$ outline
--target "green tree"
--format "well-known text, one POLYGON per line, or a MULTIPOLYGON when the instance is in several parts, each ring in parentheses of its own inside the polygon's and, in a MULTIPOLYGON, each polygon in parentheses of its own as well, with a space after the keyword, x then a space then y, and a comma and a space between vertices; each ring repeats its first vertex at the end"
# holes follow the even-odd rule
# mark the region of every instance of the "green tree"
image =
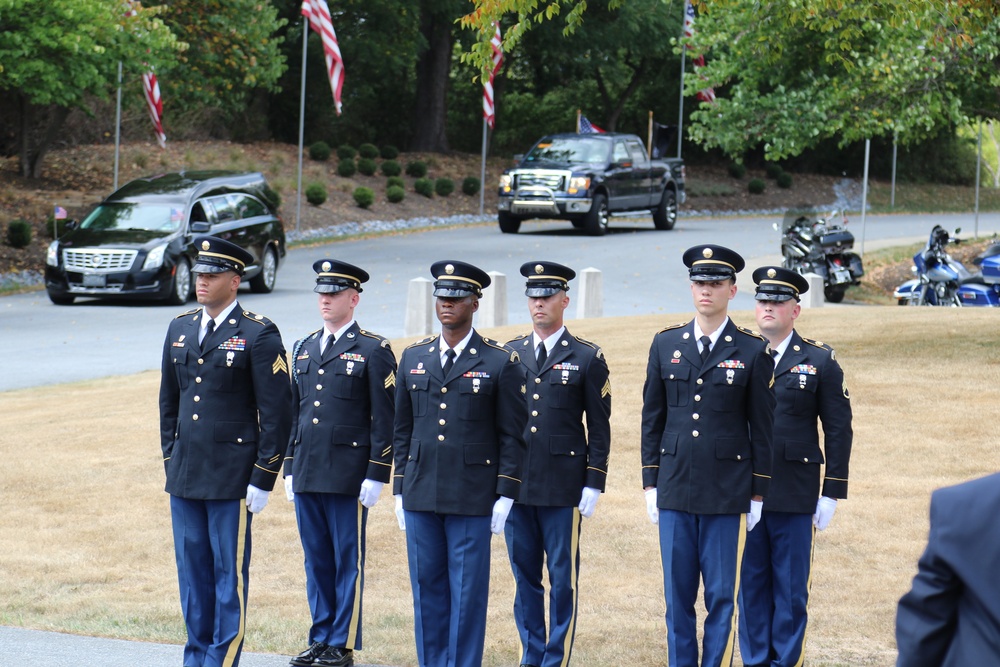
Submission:
POLYGON ((161 10, 119 0, 0 0, 0 91, 15 98, 16 120, 8 125, 17 128, 21 174, 27 177, 39 178, 45 153, 59 133, 72 109, 88 112, 87 101, 91 95, 105 100, 116 88, 118 63, 132 79, 151 66, 160 70, 171 64, 175 56, 184 47, 157 16, 161 10), (136 12, 126 16, 130 8, 136 12))

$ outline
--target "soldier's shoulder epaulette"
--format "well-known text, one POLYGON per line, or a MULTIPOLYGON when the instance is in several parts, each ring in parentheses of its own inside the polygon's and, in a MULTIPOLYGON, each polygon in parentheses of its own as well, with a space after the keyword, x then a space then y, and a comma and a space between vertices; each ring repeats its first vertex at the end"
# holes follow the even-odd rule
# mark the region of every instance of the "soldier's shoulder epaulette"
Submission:
POLYGON ((664 328, 657 332, 657 334, 677 329, 684 327, 688 323, 680 323, 668 326, 664 328))
POLYGON ((835 353, 832 347, 820 341, 815 340, 804 337, 802 337, 803 342, 828 352, 834 357, 835 353))
POLYGON ((425 338, 419 341, 417 341, 409 345, 406 349, 408 349, 426 345, 436 340, 437 336, 433 335, 425 338))
POLYGON ((308 340, 312 340, 317 338, 324 331, 323 327, 315 331, 308 334, 302 338, 300 342, 304 342, 308 340))
POLYGON ((509 356, 509 362, 520 362, 520 358, 518 352, 497 341, 484 337, 482 339, 484 344, 488 346, 501 351, 509 356))
POLYGON ((380 346, 385 348, 389 348, 390 346, 389 340, 384 337, 374 333, 361 329, 358 332, 362 335, 375 340, 378 341, 380 346))
POLYGON ((247 319, 263 326, 271 322, 272 321, 260 314, 258 314, 245 310, 242 313, 243 317, 247 319))
POLYGON ((196 314, 200 312, 202 308, 196 308, 180 314, 175 317, 175 319, 178 319, 196 314))
POLYGON ((512 342, 517 341, 521 341, 531 336, 531 332, 517 336, 510 341, 512 342))
POLYGON ((580 343, 588 347, 592 348, 595 352, 595 356, 599 359, 603 359, 604 357, 602 349, 599 346, 592 342, 583 338, 574 335, 573 338, 580 343))
POLYGON ((737 325, 736 328, 739 332, 751 337, 758 339, 762 341, 767 342, 763 335, 756 331, 743 327, 737 325))

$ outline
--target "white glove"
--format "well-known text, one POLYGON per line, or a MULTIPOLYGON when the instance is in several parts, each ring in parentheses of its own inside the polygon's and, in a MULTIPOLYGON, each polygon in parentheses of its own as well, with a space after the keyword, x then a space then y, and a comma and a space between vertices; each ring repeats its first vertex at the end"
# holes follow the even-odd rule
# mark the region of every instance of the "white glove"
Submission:
POLYGON ((290 502, 294 501, 293 480, 293 475, 289 475, 284 478, 284 487, 287 500, 290 502))
POLYGON ((578 508, 583 517, 588 518, 592 516, 595 510, 597 502, 601 494, 601 490, 591 487, 584 487, 582 493, 578 508))
POLYGON ((369 479, 365 479, 362 483, 360 490, 359 501, 364 507, 369 508, 373 507, 378 501, 384 483, 369 479))
POLYGON ((395 513, 400 531, 406 531, 402 494, 394 495, 395 501, 395 513))
POLYGON ((493 534, 499 534, 503 532, 506 521, 513 504, 513 499, 507 497, 501 496, 494 504, 491 522, 491 530, 493 534))
POLYGON ((818 530, 824 530, 828 525, 833 517, 837 504, 837 500, 829 497, 821 497, 818 501, 816 511, 813 517, 813 522, 818 530))
POLYGON ((657 504, 657 490, 655 487, 649 489, 644 492, 646 504, 647 513, 652 524, 654 525, 658 525, 659 511, 657 504))
POLYGON ((250 512, 255 514, 260 512, 264 509, 268 502, 270 492, 258 488, 251 484, 247 486, 246 504, 250 512))
POLYGON ((762 501, 750 500, 750 510, 747 516, 747 531, 751 532, 760 520, 763 502, 762 501))

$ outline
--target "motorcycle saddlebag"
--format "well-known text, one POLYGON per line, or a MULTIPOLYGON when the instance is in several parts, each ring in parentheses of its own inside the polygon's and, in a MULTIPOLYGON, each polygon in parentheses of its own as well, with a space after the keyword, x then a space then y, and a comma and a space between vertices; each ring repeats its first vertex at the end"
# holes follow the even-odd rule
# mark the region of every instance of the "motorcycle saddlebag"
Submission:
POLYGON ((1000 283, 1000 255, 994 255, 983 260, 981 264, 981 268, 983 279, 988 283, 1000 283))
POLYGON ((819 237, 819 241, 825 252, 852 249, 855 239, 853 235, 850 231, 842 230, 833 230, 819 237))
POLYGON ((996 307, 1000 306, 1000 293, 998 293, 999 285, 985 285, 973 283, 967 283, 960 286, 958 293, 963 306, 973 307, 977 306, 996 307))

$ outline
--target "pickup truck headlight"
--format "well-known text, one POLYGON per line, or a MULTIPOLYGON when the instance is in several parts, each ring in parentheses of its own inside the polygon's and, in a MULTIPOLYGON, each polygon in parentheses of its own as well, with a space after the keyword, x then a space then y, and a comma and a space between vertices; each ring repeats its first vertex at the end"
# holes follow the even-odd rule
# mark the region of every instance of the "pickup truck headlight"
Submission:
POLYGON ((48 246, 46 254, 46 264, 53 267, 58 267, 58 250, 59 246, 58 241, 53 241, 48 246))
POLYGON ((568 194, 577 194, 580 192, 585 192, 589 189, 591 181, 590 177, 571 177, 568 190, 568 194))
POLYGON ((147 256, 143 266, 143 270, 151 270, 156 269, 162 266, 165 252, 167 248, 167 244, 163 244, 152 249, 147 256))
POLYGON ((499 181, 499 189, 504 193, 508 193, 512 191, 513 179, 511 175, 507 174, 501 174, 499 181))

